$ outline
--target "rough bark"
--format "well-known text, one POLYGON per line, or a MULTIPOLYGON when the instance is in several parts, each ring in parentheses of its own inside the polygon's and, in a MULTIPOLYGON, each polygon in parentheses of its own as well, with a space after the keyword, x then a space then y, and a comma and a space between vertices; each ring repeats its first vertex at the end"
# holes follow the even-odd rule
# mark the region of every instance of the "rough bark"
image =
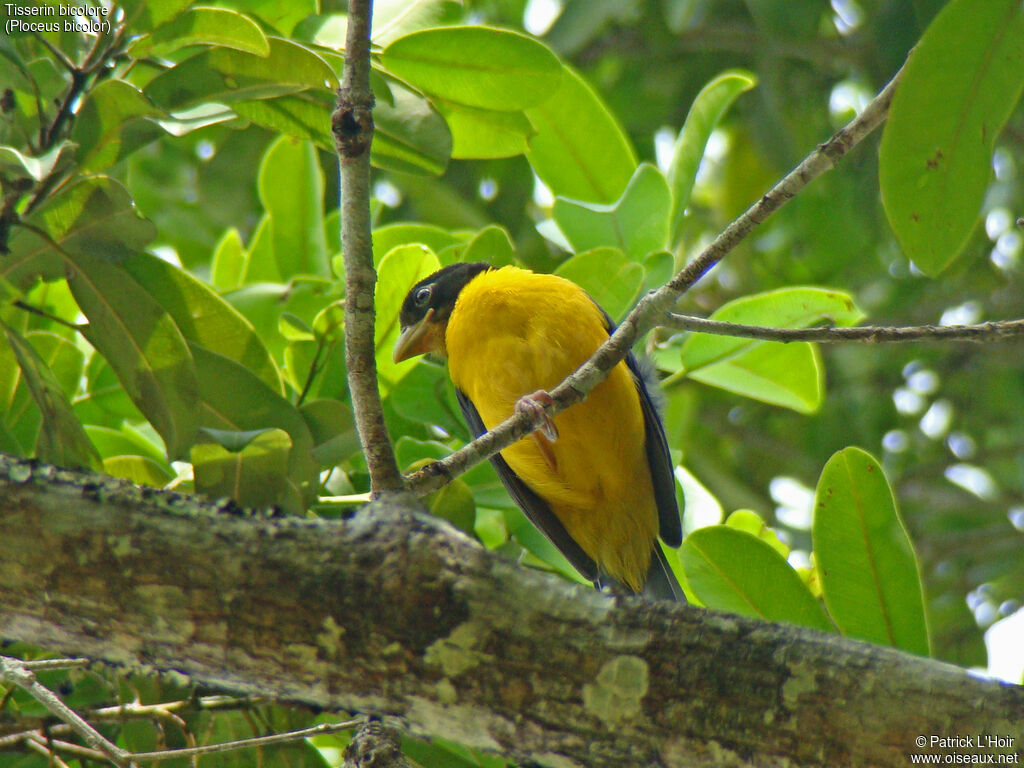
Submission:
POLYGON ((415 513, 412 498, 373 502, 347 521, 331 521, 246 515, 232 507, 0 456, 0 636, 131 667, 178 671, 207 684, 327 707, 400 716, 413 734, 441 736, 551 766, 689 765, 905 766, 918 738, 971 733, 1013 738, 1008 754, 1019 754, 1024 740, 1024 690, 971 676, 955 667, 805 629, 759 622, 690 607, 611 598, 502 561, 443 523, 415 513))

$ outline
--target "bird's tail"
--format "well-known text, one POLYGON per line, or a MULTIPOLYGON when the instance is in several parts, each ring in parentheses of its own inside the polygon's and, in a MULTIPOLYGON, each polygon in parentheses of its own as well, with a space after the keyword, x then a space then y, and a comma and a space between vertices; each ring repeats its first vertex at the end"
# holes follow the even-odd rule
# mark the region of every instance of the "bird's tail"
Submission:
POLYGON ((651 562, 642 592, 643 596, 649 600, 666 600, 680 602, 687 602, 684 593, 672 571, 659 542, 655 541, 652 554, 651 562))

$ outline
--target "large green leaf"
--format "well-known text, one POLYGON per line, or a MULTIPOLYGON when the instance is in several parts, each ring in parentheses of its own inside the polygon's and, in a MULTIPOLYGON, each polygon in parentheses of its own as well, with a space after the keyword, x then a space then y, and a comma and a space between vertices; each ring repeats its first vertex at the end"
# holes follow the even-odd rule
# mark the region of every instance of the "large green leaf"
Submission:
POLYGON ((668 244, 670 210, 672 203, 671 193, 664 177, 656 167, 644 162, 638 167, 621 196, 615 203, 607 204, 579 202, 561 197, 556 198, 553 209, 554 219, 574 250, 579 251, 608 246, 620 249, 634 261, 641 261, 649 252, 664 250, 668 244))
POLYGON ((325 277, 329 275, 326 241, 323 226, 324 180, 315 148, 311 144, 282 136, 268 148, 261 163, 258 184, 260 198, 269 216, 274 257, 280 277, 289 279, 298 274, 316 275, 325 277))
POLYGON ((926 274, 937 275, 960 254, 979 219, 979 213, 991 175, 991 159, 994 143, 1024 90, 1024 10, 1018 0, 952 0, 934 20, 911 53, 890 110, 881 145, 879 170, 882 198, 888 219, 905 254, 926 274))
POLYGON ((153 106, 141 91, 123 80, 112 79, 102 82, 89 92, 76 118, 72 132, 72 140, 78 144, 77 158, 81 168, 94 171, 112 165, 123 156, 122 139, 125 126, 141 118, 165 116, 162 112, 153 106))
POLYGON ((898 648, 921 655, 929 655, 929 641, 918 564, 911 541, 897 511, 894 497, 881 466, 870 454, 856 447, 849 447, 833 455, 823 470, 816 489, 812 533, 815 557, 828 610, 843 634, 898 648))
POLYGON ((753 88, 757 81, 752 73, 740 70, 732 70, 720 74, 707 83, 698 94, 691 106, 674 146, 668 173, 668 181, 672 191, 671 238, 673 244, 678 243, 683 217, 689 202, 695 178, 709 138, 731 104, 742 93, 753 88))
POLYGON ((277 367, 259 336, 244 316, 202 282, 187 272, 148 253, 138 253, 122 263, 122 267, 170 315, 185 338, 241 364, 279 394, 283 394, 283 384, 277 367))
POLYGON ((189 45, 202 45, 221 46, 265 57, 271 51, 267 39, 257 23, 247 16, 236 11, 223 8, 204 7, 191 9, 137 40, 130 51, 134 58, 164 56, 189 45))
POLYGON ((680 559, 690 587, 701 602, 707 607, 771 621, 782 621, 832 632, 833 627, 821 606, 814 598, 797 573, 773 547, 752 534, 727 525, 715 525, 696 530, 685 539, 680 550, 680 559))
POLYGON ((265 508, 283 502, 288 489, 287 465, 292 443, 289 434, 282 429, 270 428, 247 433, 201 430, 202 438, 191 450, 191 461, 193 465, 196 491, 214 497, 230 497, 241 506, 251 508, 265 508), (223 438, 228 438, 245 436, 244 445, 225 446, 223 438))
POLYGON ((68 280, 72 293, 89 322, 82 328, 82 334, 107 360, 130 397, 164 440, 169 455, 173 460, 184 457, 195 436, 199 390, 194 362, 185 339, 172 318, 126 271, 84 253, 74 254, 68 280))
POLYGON ((324 127, 329 125, 330 115, 336 99, 333 93, 325 89, 321 91, 307 90, 271 98, 232 102, 231 107, 236 113, 254 123, 290 137, 311 141, 322 149, 333 152, 334 148, 329 131, 324 127))
MULTIPOLYGON (((731 392, 804 413, 814 412, 820 405, 825 392, 819 356, 815 345, 805 342, 789 343, 760 341, 735 337, 694 333, 683 343, 681 359, 689 377, 731 392)), ((712 315, 710 319, 733 323, 785 328, 802 328, 826 319, 836 325, 852 325, 864 317, 847 293, 822 289, 797 287, 782 289, 739 299, 724 305, 712 315)))
POLYGON ((387 70, 425 93, 469 106, 502 111, 517 111, 545 100, 555 91, 562 76, 559 60, 543 45, 530 37, 511 31, 479 26, 436 27, 417 31, 393 41, 381 54, 381 62, 387 70))
POLYGON ((452 157, 459 159, 487 159, 512 157, 526 153, 529 138, 534 132, 532 125, 523 112, 503 111, 481 109, 439 99, 434 99, 435 106, 446 121, 452 136, 452 157))
POLYGON ((452 5, 450 0, 376 0, 373 4, 372 34, 373 42, 379 46, 385 46, 402 36, 419 29, 437 24, 442 21, 452 5))
POLYGON ((203 348, 193 343, 191 349, 196 361, 202 405, 200 419, 203 428, 234 432, 249 432, 274 428, 282 429, 288 434, 291 444, 287 462, 288 492, 281 501, 283 506, 298 511, 314 499, 318 488, 318 467, 313 458, 314 441, 306 422, 296 407, 237 362, 203 348))
MULTIPOLYGON (((512 264, 515 260, 515 247, 507 230, 495 225, 490 225, 477 232, 466 245, 458 260, 466 262, 484 261, 494 267, 498 267, 512 264)), ((444 263, 450 263, 445 260, 447 253, 438 255, 444 263)), ((450 248, 448 253, 460 250, 457 248, 450 248)))
POLYGON ((87 178, 62 190, 26 218, 27 227, 17 227, 12 234, 9 254, 0 261, 0 277, 24 291, 38 278, 53 280, 65 275, 67 254, 81 251, 114 261, 123 259, 145 247, 155 236, 156 230, 152 223, 138 216, 130 195, 120 184, 107 177, 98 176, 87 178))
POLYGON ((371 151, 371 161, 376 167, 403 172, 433 175, 439 175, 444 172, 452 152, 452 135, 446 122, 428 101, 421 96, 397 84, 391 84, 392 102, 379 101, 374 110, 375 133, 371 151))
POLYGON ((619 321, 628 312, 639 296, 644 277, 644 267, 631 261, 618 248, 602 247, 577 254, 561 264, 555 273, 574 282, 586 290, 596 303, 604 309, 615 322, 619 321))
MULTIPOLYGON (((398 222, 382 226, 373 231, 373 247, 375 267, 379 267, 380 263, 388 253, 399 246, 417 243, 425 246, 436 253, 464 241, 464 239, 443 228, 427 224, 398 222)), ((337 274, 342 274, 342 270, 338 268, 340 263, 336 265, 337 274)))
POLYGON ((545 101, 527 110, 526 114, 535 131, 529 142, 527 157, 533 169, 554 195, 587 202, 610 203, 619 198, 637 167, 636 155, 622 127, 591 87, 573 70, 566 66, 558 89, 545 101))
POLYGON ((9 180, 20 177, 28 177, 36 181, 41 181, 53 171, 59 160, 63 160, 62 155, 72 145, 67 141, 62 141, 46 152, 38 156, 27 154, 12 146, 0 146, 0 172, 9 180))
MULTIPOLYGON (((20 368, 23 379, 42 417, 35 454, 41 460, 72 468, 99 469, 101 464, 99 456, 72 410, 64 389, 47 363, 28 341, 6 324, 0 323, 20 368)), ((51 334, 42 334, 51 342, 50 346, 55 362, 63 351, 65 357, 77 355, 76 359, 78 370, 82 367, 82 354, 67 340, 51 334)))
POLYGON ((207 102, 229 103, 262 98, 271 98, 304 90, 337 89, 337 78, 331 66, 311 50, 297 43, 280 38, 268 37, 269 55, 263 56, 223 47, 218 47, 201 52, 169 69, 149 82, 144 91, 156 104, 168 110, 180 110, 207 102))

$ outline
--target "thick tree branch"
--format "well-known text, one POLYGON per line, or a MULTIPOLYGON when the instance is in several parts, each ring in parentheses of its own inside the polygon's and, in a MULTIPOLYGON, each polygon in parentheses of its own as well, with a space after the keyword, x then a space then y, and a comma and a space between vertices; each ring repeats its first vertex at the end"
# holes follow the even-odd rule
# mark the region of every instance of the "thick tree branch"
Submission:
POLYGON ((403 484, 384 421, 375 361, 375 313, 374 302, 376 275, 373 265, 370 212, 370 149, 374 128, 372 114, 374 100, 369 81, 370 67, 369 59, 371 0, 350 0, 344 70, 332 124, 341 170, 341 238, 346 281, 345 329, 347 377, 358 435, 369 473, 373 492, 402 489, 403 484))
POLYGON ((979 679, 951 666, 817 632, 678 606, 611 597, 502 561, 437 519, 414 515, 392 499, 373 502, 347 522, 231 515, 191 498, 0 456, 0 635, 134 668, 180 671, 205 684, 324 707, 399 716, 415 736, 441 736, 527 761, 559 766, 840 765, 906 766, 919 736, 973 733, 1013 737, 1015 751, 1024 746, 1024 689, 979 679))
POLYGON ((781 342, 810 341, 825 343, 857 342, 870 343, 946 341, 958 341, 981 342, 1014 340, 1024 337, 1024 320, 996 321, 972 325, 935 326, 931 325, 892 327, 867 326, 851 327, 775 328, 729 323, 670 313, 666 317, 662 325, 670 328, 695 332, 781 342))
MULTIPOLYGON (((740 243, 754 229, 817 177, 834 167, 840 159, 884 121, 902 71, 901 69, 859 115, 808 156, 792 171, 724 230, 700 255, 686 265, 668 284, 644 297, 589 360, 551 392, 553 403, 547 410, 548 415, 554 415, 580 401, 599 384, 642 336, 660 323, 676 302, 698 279, 740 243)), ((538 426, 540 418, 520 412, 442 460, 430 464, 406 478, 407 487, 420 495, 436 489, 473 466, 522 438, 538 426)))

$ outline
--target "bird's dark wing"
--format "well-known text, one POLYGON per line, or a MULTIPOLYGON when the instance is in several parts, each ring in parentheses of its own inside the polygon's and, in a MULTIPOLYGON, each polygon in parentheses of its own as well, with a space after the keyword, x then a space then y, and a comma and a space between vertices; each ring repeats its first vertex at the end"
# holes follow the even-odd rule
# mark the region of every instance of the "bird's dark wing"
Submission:
MULTIPOLYGON (((495 454, 490 460, 504 486, 513 500, 523 511, 527 517, 555 546, 580 573, 585 578, 592 581, 597 580, 598 572, 596 564, 569 535, 565 528, 543 500, 529 488, 509 466, 500 454, 495 454)), ((456 395, 466 421, 475 438, 487 431, 474 404, 464 393, 456 388, 456 395)))
POLYGON ((659 513, 659 535, 666 545, 674 548, 680 546, 682 539, 681 521, 676 498, 676 484, 672 462, 662 421, 647 387, 648 383, 655 385, 650 371, 631 351, 625 359, 627 366, 633 375, 641 404, 645 427, 645 447, 653 484, 655 497, 659 513))

